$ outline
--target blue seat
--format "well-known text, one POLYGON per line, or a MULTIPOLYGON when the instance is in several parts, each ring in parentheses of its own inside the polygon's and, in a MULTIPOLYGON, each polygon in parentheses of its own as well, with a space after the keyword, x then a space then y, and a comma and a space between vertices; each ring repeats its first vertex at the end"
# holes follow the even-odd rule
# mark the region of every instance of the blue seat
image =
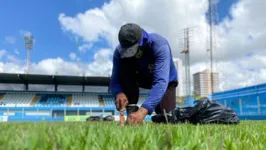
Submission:
POLYGON ((66 96, 58 95, 42 95, 40 99, 37 102, 35 106, 38 107, 62 107, 66 106, 67 103, 66 96))
POLYGON ((102 95, 104 102, 106 108, 111 108, 115 107, 114 101, 114 97, 111 95, 104 95, 103 97, 102 95))

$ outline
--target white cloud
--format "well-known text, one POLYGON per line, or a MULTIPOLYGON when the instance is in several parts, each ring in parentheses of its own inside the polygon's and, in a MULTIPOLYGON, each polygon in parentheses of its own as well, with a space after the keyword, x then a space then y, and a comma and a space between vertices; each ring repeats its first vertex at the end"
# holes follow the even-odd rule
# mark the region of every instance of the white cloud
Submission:
POLYGON ((1 59, 5 57, 6 57, 8 62, 19 63, 21 63, 21 60, 20 60, 13 55, 10 54, 7 50, 3 49, 1 50, 0 51, 0 61, 1 63, 1 59))
POLYGON ((74 61, 75 60, 77 59, 77 55, 75 53, 71 52, 69 55, 69 58, 74 61))
MULTIPOLYGON (((86 41, 93 42, 99 40, 100 37, 107 40, 113 49, 118 44, 117 37, 117 32, 120 26, 126 22, 134 22, 139 24, 150 32, 156 31, 158 33, 166 37, 170 42, 173 52, 176 56, 180 57, 180 50, 178 43, 180 36, 180 32, 182 28, 189 26, 195 27, 194 32, 193 44, 191 47, 191 64, 204 61, 208 55, 206 51, 208 47, 206 43, 208 35, 208 26, 206 22, 205 13, 208 7, 207 0, 197 0, 181 1, 171 0, 167 1, 153 0, 148 0, 144 2, 140 0, 131 1, 119 0, 108 2, 100 9, 100 8, 88 10, 84 13, 80 13, 73 17, 60 14, 59 19, 63 29, 70 32, 86 41)), ((255 52, 265 50, 266 45, 263 41, 266 37, 266 30, 264 26, 266 23, 266 17, 260 16, 258 12, 265 12, 264 7, 266 1, 252 0, 247 0, 245 1, 241 1, 232 9, 231 13, 233 17, 233 20, 225 19, 216 29, 217 50, 213 53, 216 60, 231 60, 237 57, 246 55, 247 52, 253 51, 255 52), (251 42, 248 37, 252 36, 253 40, 251 42), (251 17, 253 21, 249 21, 251 17)))
POLYGON ((103 38, 108 40, 108 35, 109 37, 110 30, 113 30, 113 28, 108 22, 104 14, 101 10, 96 8, 96 9, 86 11, 83 15, 83 13, 76 14, 78 15, 75 18, 69 17, 64 14, 60 14, 58 18, 60 22, 63 29, 64 30, 70 32, 74 34, 82 37, 84 41, 89 42, 94 42, 99 40, 99 38, 103 38))
MULTIPOLYGON (((52 58, 42 60, 36 63, 31 63, 30 73, 45 74, 55 74, 57 73, 63 75, 83 75, 84 72, 86 74, 84 75, 97 76, 108 76, 110 73, 112 66, 110 59, 112 52, 110 49, 102 49, 95 53, 93 59, 94 57, 94 61, 89 63, 75 62, 66 61, 59 57, 57 58, 52 59, 52 58)), ((9 54, 7 62, 0 62, 0 72, 15 73, 24 73, 24 72, 26 68, 26 61, 22 60, 20 60, 14 56, 10 55, 9 54)), ((76 59, 77 61, 77 56, 76 59)))
MULTIPOLYGON (((112 66, 112 62, 110 58, 112 57, 112 49, 102 49, 95 53, 94 57, 94 61, 89 63, 82 63, 66 61, 61 58, 47 59, 42 60, 39 62, 31 64, 31 73, 51 74, 72 75, 83 75, 84 72, 88 76, 109 76, 111 72, 112 66)), ((265 67, 254 70, 242 69, 245 67, 245 63, 242 62, 247 58, 243 57, 238 60, 219 62, 216 69, 220 74, 220 84, 221 90, 233 89, 262 83, 266 83, 266 71, 265 67)), ((9 60, 7 63, 0 62, 0 72, 19 73, 23 73, 26 68, 25 61, 20 60, 18 61, 13 61, 9 60)), ((191 67, 191 75, 206 68, 206 63, 197 63, 191 67)), ((249 62, 252 64, 258 61, 262 60, 266 60, 266 56, 259 58, 255 54, 249 58, 249 62)), ((262 65, 266 66, 266 63, 262 61, 262 65)))
POLYGON ((7 61, 17 64, 21 63, 23 61, 21 60, 20 60, 13 55, 7 55, 7 61))
POLYGON ((12 36, 6 36, 5 39, 6 42, 10 44, 15 44, 16 42, 16 38, 12 36))
POLYGON ((15 49, 14 52, 15 54, 19 55, 21 53, 17 50, 19 49, 15 49))
POLYGON ((84 53, 88 50, 92 48, 94 46, 91 44, 84 44, 78 47, 78 48, 80 52, 84 53))
MULTIPOLYGON (((248 53, 253 52, 257 53, 262 51, 266 51, 266 43, 264 42, 266 38, 266 28, 265 30, 266 19, 263 15, 266 11, 264 7, 266 5, 266 1, 256 0, 242 0, 234 6, 231 12, 233 20, 225 19, 218 27, 220 39, 220 51, 223 51, 224 57, 223 59, 227 60, 231 60, 244 56, 248 53)), ((215 58, 220 59, 218 53, 217 53, 215 58)))
POLYGON ((32 71, 35 72, 41 72, 45 74, 53 74, 57 71, 59 74, 76 75, 83 75, 84 72, 86 74, 84 75, 95 76, 108 76, 112 66, 110 61, 109 59, 111 55, 111 50, 107 49, 102 49, 95 53, 94 57, 94 61, 90 63, 86 63, 70 62, 66 61, 61 58, 51 59, 47 59, 43 60, 36 64, 32 64, 32 71))
POLYGON ((80 73, 80 69, 77 64, 78 63, 64 61, 63 59, 58 57, 59 58, 51 59, 45 59, 37 63, 32 64, 32 69, 31 73, 35 73, 40 72, 43 74, 53 74, 57 73, 63 75, 78 75, 80 73))
POLYGON ((0 61, 5 54, 6 56, 7 51, 3 49, 1 50, 0 51, 0 61))
MULTIPOLYGON (((246 61, 252 65, 252 64, 256 64, 258 62, 262 63, 258 65, 265 66, 266 66, 266 62, 260 60, 266 60, 266 55, 259 57, 255 55, 247 59, 246 57, 242 57, 236 60, 218 62, 215 71, 219 72, 220 84, 220 89, 221 91, 231 89, 237 89, 235 88, 250 86, 265 83, 266 81, 266 71, 265 67, 260 67, 256 68, 256 65, 254 68, 249 66, 246 66, 246 61)), ((191 74, 204 70, 206 67, 206 63, 197 63, 191 67, 191 74)))
MULTIPOLYGON (((157 32, 168 39, 172 48, 174 55, 181 58, 180 52, 182 51, 178 44, 180 37, 181 29, 185 27, 193 27, 193 44, 190 48, 191 71, 192 70, 191 74, 196 71, 200 71, 207 68, 210 64, 206 64, 209 60, 209 55, 206 51, 208 48, 208 33, 209 27, 206 21, 205 14, 208 8, 208 0, 195 0, 181 1, 171 0, 167 1, 153 0, 148 0, 144 1, 138 0, 131 1, 123 0, 113 0, 108 3, 106 3, 100 8, 88 10, 84 13, 80 13, 75 16, 68 16, 62 13, 58 18, 64 30, 71 33, 87 42, 94 42, 103 39, 108 40, 112 49, 118 44, 117 33, 121 25, 127 22, 132 22, 137 23, 150 32, 157 32)), ((232 20, 224 19, 219 25, 214 28, 216 30, 214 37, 216 41, 215 45, 214 56, 216 70, 221 72, 221 89, 230 89, 250 85, 261 82, 265 82, 265 72, 263 68, 265 68, 266 53, 258 53, 266 50, 265 40, 266 38, 266 28, 265 30, 266 18, 262 14, 266 12, 264 8, 266 1, 254 0, 240 1, 233 6, 230 12, 233 18, 232 20), (254 55, 246 57, 252 51, 254 55)))
POLYGON ((19 30, 20 34, 20 35, 24 37, 25 36, 31 36, 33 34, 29 31, 25 30, 19 30))
MULTIPOLYGON (((157 32, 169 40, 174 56, 181 57, 180 52, 179 43, 181 29, 188 26, 194 27, 194 36, 190 54, 191 66, 191 74, 204 69, 207 67, 205 63, 209 60, 206 50, 207 48, 208 26, 206 22, 205 13, 208 8, 208 0, 190 0, 184 1, 170 0, 166 1, 156 0, 135 0, 131 1, 127 0, 112 0, 108 3, 106 3, 100 8, 91 9, 73 16, 68 16, 63 13, 59 15, 58 19, 63 30, 67 33, 71 33, 73 37, 81 39, 84 43, 78 49, 82 52, 88 50, 90 46, 101 40, 107 40, 110 48, 97 51, 94 56, 94 61, 88 64, 66 61, 60 58, 52 59, 46 59, 32 65, 32 71, 47 74, 52 74, 56 72, 60 72, 60 74, 81 74, 85 71, 87 75, 93 75, 106 76, 110 74, 112 66, 111 56, 118 42, 117 37, 117 33, 121 25, 127 22, 131 22, 138 23, 149 32, 157 32)), ((232 21, 227 18, 220 23, 216 28, 216 33, 215 37, 217 41, 217 48, 214 52, 216 70, 220 72, 221 89, 231 89, 259 83, 266 82, 266 71, 265 66, 266 54, 265 50, 266 28, 265 30, 266 19, 263 15, 266 11, 264 7, 266 5, 266 1, 258 0, 241 0, 231 9, 232 21), (246 57, 252 51, 254 55, 246 57)), ((13 63, 0 63, 0 71, 8 71, 13 70, 22 71, 24 65, 13 63)), ((72 58, 77 57, 75 53, 72 58)))
MULTIPOLYGON (((64 14, 59 14, 59 20, 64 31, 71 33, 76 36, 78 36, 85 41, 93 43, 93 42, 104 39, 108 41, 110 48, 114 49, 118 45, 117 33, 121 25, 127 22, 132 22, 140 24, 143 27, 149 32, 155 31, 160 34, 164 36, 169 40, 174 53, 177 57, 179 55, 180 49, 178 49, 178 42, 180 30, 187 25, 200 27, 201 28, 207 28, 204 18, 204 14, 208 6, 206 0, 198 0, 180 1, 172 0, 167 1, 154 0, 152 1, 148 0, 144 2, 139 0, 131 1, 117 0, 105 4, 100 10, 99 8, 95 9, 88 10, 83 13, 79 13, 75 16, 71 17, 64 14), (189 20, 185 18, 190 18, 189 20)), ((201 47, 202 43, 207 42, 200 36, 199 42, 195 41, 196 48, 201 47)), ((197 57, 199 56, 203 57, 202 51, 206 47, 202 47, 200 53, 199 51, 197 57)), ((207 29, 203 30, 197 30, 203 32, 207 29)), ((198 33, 202 35, 205 34, 198 33)))
POLYGON ((102 49, 98 51, 97 52, 94 56, 94 62, 89 64, 86 68, 87 68, 88 72, 87 70, 86 74, 92 76, 98 75, 103 76, 109 76, 112 68, 112 60, 111 62, 110 58, 112 55, 112 50, 108 49, 102 49))

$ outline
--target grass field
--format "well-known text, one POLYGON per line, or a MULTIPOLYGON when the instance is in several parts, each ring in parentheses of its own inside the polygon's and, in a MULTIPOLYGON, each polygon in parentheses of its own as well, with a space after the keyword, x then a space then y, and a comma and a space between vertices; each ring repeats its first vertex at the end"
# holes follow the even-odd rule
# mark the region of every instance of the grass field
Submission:
POLYGON ((57 149, 78 150, 83 149, 92 150, 96 149, 103 150, 108 149, 112 150, 127 149, 138 150, 173 149, 181 149, 188 150, 192 149, 197 150, 203 150, 228 149, 233 150, 237 149, 242 150, 253 150, 266 149, 266 121, 243 121, 238 125, 188 125, 184 124, 180 125, 162 125, 147 123, 141 126, 127 126, 122 128, 116 125, 118 123, 80 122, 41 123, 0 123, 0 150, 33 149, 57 149))

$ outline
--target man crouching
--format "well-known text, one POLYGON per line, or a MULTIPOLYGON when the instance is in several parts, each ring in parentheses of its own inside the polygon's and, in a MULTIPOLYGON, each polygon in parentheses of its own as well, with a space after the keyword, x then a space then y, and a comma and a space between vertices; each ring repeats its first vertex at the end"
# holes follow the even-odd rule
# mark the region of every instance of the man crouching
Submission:
POLYGON ((115 49, 113 57, 113 65, 110 88, 112 93, 115 97, 116 107, 118 111, 124 111, 126 108, 127 114, 127 124, 141 124, 147 115, 151 115, 154 111, 158 114, 163 114, 165 109, 166 113, 176 108, 176 88, 178 84, 178 75, 173 61, 171 49, 167 40, 163 37, 155 33, 148 33, 138 25, 131 23, 121 26, 118 36, 120 44, 115 49), (139 99, 139 88, 151 89, 149 95, 140 108, 136 105, 139 99))

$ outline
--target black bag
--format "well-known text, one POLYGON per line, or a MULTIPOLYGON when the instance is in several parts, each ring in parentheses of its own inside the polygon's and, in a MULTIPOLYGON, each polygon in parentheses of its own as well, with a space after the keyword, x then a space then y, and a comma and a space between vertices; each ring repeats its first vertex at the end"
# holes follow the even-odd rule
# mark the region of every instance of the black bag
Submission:
POLYGON ((113 116, 109 115, 107 117, 106 115, 103 119, 103 121, 113 121, 115 118, 113 116))
MULTIPOLYGON (((169 123, 175 124, 178 123, 183 123, 202 124, 237 124, 239 123, 239 119, 237 115, 234 110, 225 107, 221 104, 215 101, 212 101, 206 98, 203 99, 198 101, 196 105, 193 107, 176 108, 166 115, 169 123)), ((152 121, 156 123, 166 123, 166 119, 164 115, 162 114, 157 114, 159 115, 152 116, 152 121)))
POLYGON ((86 121, 100 121, 101 119, 101 117, 99 116, 91 116, 87 118, 86 121))

